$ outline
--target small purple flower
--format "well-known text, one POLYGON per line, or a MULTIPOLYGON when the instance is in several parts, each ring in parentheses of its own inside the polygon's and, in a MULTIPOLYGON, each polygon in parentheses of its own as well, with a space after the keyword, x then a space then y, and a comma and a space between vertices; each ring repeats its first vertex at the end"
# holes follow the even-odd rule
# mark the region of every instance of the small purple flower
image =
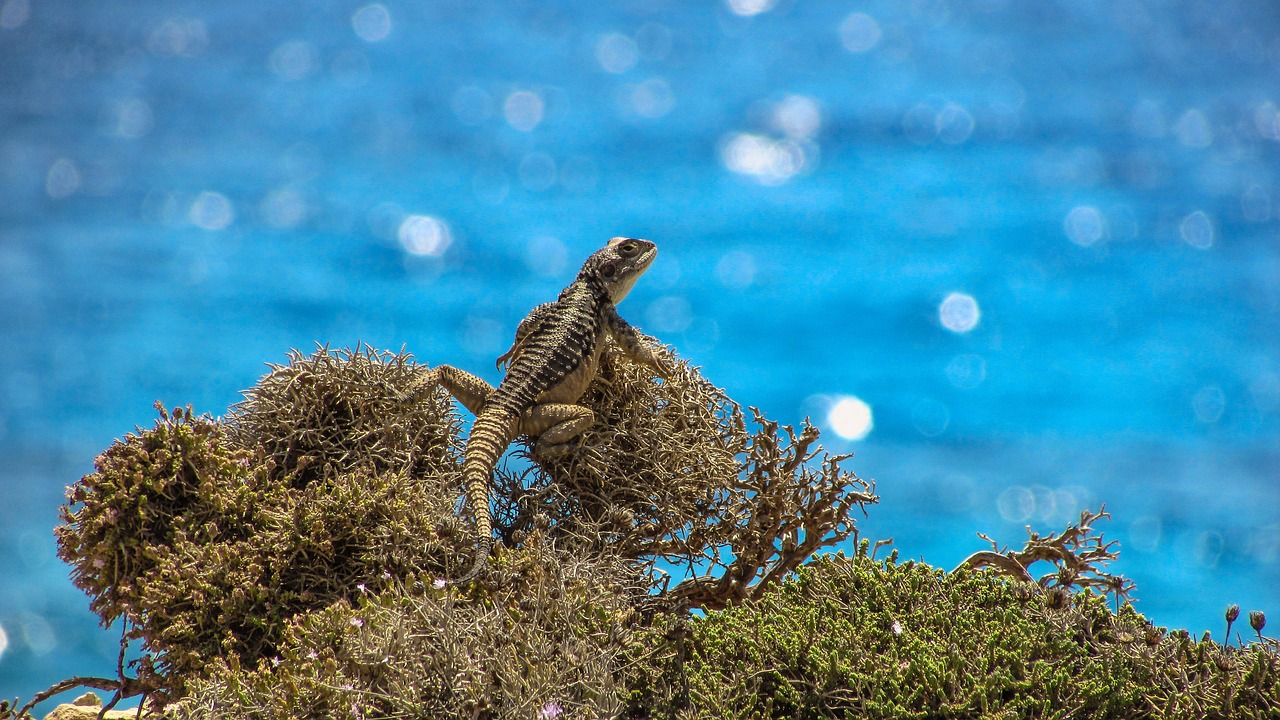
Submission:
POLYGON ((540 708, 537 716, 539 720, 554 720, 560 716, 565 711, 559 703, 552 701, 540 708))
POLYGON ((436 578, 433 583, 433 588, 437 590, 442 590, 448 585, 448 581, 443 578, 436 578))
POLYGON ((367 588, 366 584, 362 582, 356 585, 357 589, 362 593, 367 593, 367 588))
POLYGON ((896 635, 901 635, 904 629, 900 621, 896 620, 892 623, 891 630, 896 635))
POLYGON ((354 627, 359 628, 363 626, 364 622, 361 618, 350 618, 350 624, 354 627))

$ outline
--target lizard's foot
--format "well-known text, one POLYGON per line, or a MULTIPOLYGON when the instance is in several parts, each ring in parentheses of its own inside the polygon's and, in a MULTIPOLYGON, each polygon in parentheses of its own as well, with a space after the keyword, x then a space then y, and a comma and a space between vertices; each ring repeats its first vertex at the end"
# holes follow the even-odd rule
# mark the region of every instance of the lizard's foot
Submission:
POLYGON ((550 443, 543 441, 539 441, 534 446, 533 451, 536 456, 547 459, 552 459, 562 457, 582 446, 580 441, 572 441, 556 443, 550 443))

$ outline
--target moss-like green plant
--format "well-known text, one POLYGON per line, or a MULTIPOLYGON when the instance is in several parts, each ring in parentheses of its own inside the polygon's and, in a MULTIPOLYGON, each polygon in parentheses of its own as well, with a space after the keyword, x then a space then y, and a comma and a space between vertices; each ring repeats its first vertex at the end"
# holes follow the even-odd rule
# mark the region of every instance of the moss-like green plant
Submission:
POLYGON ((1277 678, 1280 660, 1274 649, 1258 644, 1243 650, 1156 629, 1126 604, 1114 615, 1103 596, 1084 591, 1069 596, 1065 604, 1053 593, 985 571, 959 570, 949 574, 923 564, 880 563, 861 555, 827 557, 800 569, 794 578, 758 599, 692 622, 690 659, 685 666, 691 687, 685 717, 726 718, 1066 718, 1070 717, 1129 718, 1264 718, 1280 712, 1277 678))

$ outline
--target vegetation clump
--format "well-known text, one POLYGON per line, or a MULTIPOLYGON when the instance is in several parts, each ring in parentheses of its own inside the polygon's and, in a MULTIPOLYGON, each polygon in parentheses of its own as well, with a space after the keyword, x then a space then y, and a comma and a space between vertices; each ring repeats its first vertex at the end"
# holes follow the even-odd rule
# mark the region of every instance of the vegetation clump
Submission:
POLYGON ((58 550, 104 623, 124 621, 118 678, 70 678, 36 699, 81 685, 116 692, 111 702, 143 694, 148 713, 177 719, 683 717, 1274 717, 1280 710, 1280 654, 1251 615, 1259 642, 1244 650, 1153 628, 1127 605, 1109 611, 1104 594, 1122 599, 1133 586, 1104 568, 1116 553, 1091 527, 1103 514, 1088 513, 1060 534, 1033 535, 1021 551, 981 551, 950 574, 915 563, 876 562, 863 541, 854 557, 828 556, 806 565, 818 550, 854 537, 856 514, 878 500, 873 488, 820 449, 816 428, 778 426, 753 408, 745 411, 682 361, 660 382, 608 349, 584 399, 598 420, 573 453, 541 458, 525 443, 494 475, 495 558, 467 587, 448 583, 475 553, 468 517, 460 516, 462 423, 445 392, 405 393, 424 370, 403 353, 321 348, 274 367, 223 420, 162 408, 156 426, 126 436, 97 458, 95 470, 69 489, 58 550), (1036 582, 1027 567, 1041 560, 1055 567, 1036 582), (129 643, 141 657, 125 663, 129 643))

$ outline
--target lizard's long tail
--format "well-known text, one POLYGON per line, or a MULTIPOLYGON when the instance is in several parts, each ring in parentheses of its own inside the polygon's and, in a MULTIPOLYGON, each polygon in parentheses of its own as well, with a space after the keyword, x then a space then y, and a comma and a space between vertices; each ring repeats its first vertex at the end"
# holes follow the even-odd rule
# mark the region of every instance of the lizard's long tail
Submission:
POLYGON ((462 584, 468 582, 484 569, 492 546, 492 520, 489 502, 489 487, 496 463, 514 437, 515 419, 507 413, 500 412, 482 413, 473 424, 466 448, 463 466, 463 477, 467 500, 475 520, 475 527, 478 538, 477 553, 470 570, 450 584, 462 584))

